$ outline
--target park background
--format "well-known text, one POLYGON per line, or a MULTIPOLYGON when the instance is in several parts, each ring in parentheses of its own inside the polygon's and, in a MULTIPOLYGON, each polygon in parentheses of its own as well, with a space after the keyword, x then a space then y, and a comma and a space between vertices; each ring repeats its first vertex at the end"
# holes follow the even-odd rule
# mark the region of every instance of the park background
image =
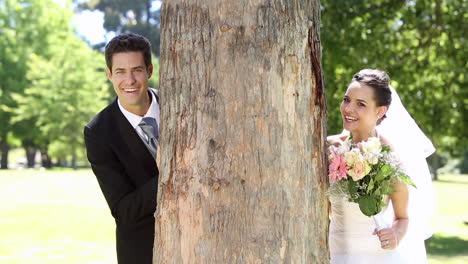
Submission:
MULTIPOLYGON (((115 98, 112 88, 106 77, 103 52, 104 42, 117 33, 127 31, 137 32, 149 38, 153 45, 155 72, 151 80, 151 87, 158 87, 159 27, 160 1, 141 0, 135 1, 112 1, 0 0, 0 183, 0 263, 114 263, 114 224, 86 158, 82 133, 84 125, 100 110, 115 98), (92 43, 79 33, 75 17, 89 11, 103 13, 103 26, 106 32, 102 43, 92 43)), ((378 0, 371 1, 359 0, 322 0, 321 25, 322 62, 327 100, 328 117, 327 128, 329 135, 341 131, 339 108, 342 96, 353 74, 363 68, 379 68, 387 71, 408 110, 435 145, 438 151, 428 159, 438 195, 438 210, 433 220, 435 234, 427 243, 431 263, 466 263, 468 259, 468 198, 465 194, 468 189, 468 131, 466 127, 468 107, 466 32, 468 16, 468 4, 466 0, 404 1, 378 0)))

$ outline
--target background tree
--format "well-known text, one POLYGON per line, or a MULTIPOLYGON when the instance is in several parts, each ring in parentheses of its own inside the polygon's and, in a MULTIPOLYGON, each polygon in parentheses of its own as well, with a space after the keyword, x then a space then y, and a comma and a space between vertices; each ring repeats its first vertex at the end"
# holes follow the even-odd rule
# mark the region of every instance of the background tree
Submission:
MULTIPOLYGON (((117 34, 129 31, 140 34, 148 38, 152 44, 153 54, 159 58, 160 34, 159 25, 160 9, 153 9, 152 6, 155 1, 149 0, 135 0, 131 1, 123 0, 90 0, 90 1, 79 4, 80 9, 98 10, 104 13, 104 28, 108 31, 113 31, 117 34)), ((96 45, 98 48, 102 47, 106 44, 104 43, 96 45)))
MULTIPOLYGON (((385 0, 322 0, 321 5, 323 18, 322 23, 324 50, 324 75, 326 80, 327 98, 331 109, 328 121, 328 132, 332 134, 341 131, 341 120, 338 109, 344 91, 353 74, 364 67, 381 68, 388 72, 393 80, 392 84, 397 89, 408 109, 421 127, 434 142, 440 154, 449 155, 454 158, 462 158, 463 150, 467 148, 468 129, 464 126, 467 114, 467 90, 461 88, 467 86, 465 72, 467 56, 463 48, 466 44, 466 31, 463 26, 467 21, 467 1, 447 0, 432 1, 428 0, 413 1, 399 0, 395 1, 385 0)), ((117 23, 121 28, 130 20, 126 18, 126 14, 133 14, 128 10, 142 10, 142 6, 155 6, 156 0, 143 4, 139 1, 128 1, 121 5, 118 1, 102 1, 90 1, 96 6, 100 4, 102 8, 96 10, 106 11, 104 6, 118 5, 118 7, 108 8, 109 20, 108 24, 117 23)), ((432 163, 433 168, 441 167, 443 158, 437 156, 432 163)), ((158 22, 157 11, 153 10, 154 20, 158 22)), ((154 47, 159 46, 153 42, 154 47)))
POLYGON ((289 1, 221 1, 217 0, 197 1, 170 0, 165 2, 162 9, 161 84, 162 88, 161 101, 161 170, 157 213, 154 263, 326 263, 328 259, 327 233, 328 221, 326 190, 325 141, 325 108, 320 61, 320 2, 311 0, 289 1))
POLYGON ((72 10, 70 5, 57 3, 53 0, 5 0, 0 2, 0 61, 0 99, 0 122, 0 142, 2 154, 1 167, 6 169, 8 162, 8 152, 11 142, 16 141, 25 148, 29 166, 34 166, 34 156, 39 149, 43 158, 43 166, 50 167, 51 163, 49 150, 67 149, 67 153, 61 152, 61 158, 72 157, 72 161, 83 155, 82 128, 97 111, 104 106, 102 90, 106 80, 103 55, 93 51, 82 41, 75 37, 75 33, 71 27, 72 10))
MULTIPOLYGON (((328 126, 329 133, 336 133, 342 130, 339 106, 344 92, 354 73, 363 68, 379 68, 388 71, 392 80, 392 84, 397 90, 408 110, 417 121, 421 128, 431 139, 440 153, 448 153, 453 157, 462 157, 463 151, 467 148, 468 134, 465 124, 467 119, 468 97, 466 71, 468 58, 464 46, 466 46, 466 29, 462 26, 467 24, 468 2, 452 0, 443 1, 417 0, 419 1, 361 0, 340 1, 336 0, 322 0, 322 23, 324 50, 324 68, 328 102, 330 111, 328 126)), ((439 158, 432 158, 432 166, 435 170, 442 165, 439 158)))
POLYGON ((105 73, 105 63, 103 55, 92 50, 82 41, 77 38, 71 33, 61 36, 56 36, 55 41, 48 49, 55 55, 49 59, 35 55, 31 55, 27 77, 31 84, 25 91, 26 96, 18 95, 14 97, 19 104, 15 112, 16 116, 15 121, 22 120, 35 120, 34 127, 39 128, 44 142, 50 143, 48 144, 41 144, 49 149, 49 144, 52 151, 51 155, 63 158, 71 156, 71 166, 76 168, 77 157, 83 149, 83 137, 82 133, 84 125, 105 105, 105 99, 107 95, 107 87, 105 73))
MULTIPOLYGON (((12 94, 23 94, 24 90, 29 84, 26 78, 28 69, 27 64, 32 53, 40 54, 44 56, 49 56, 48 51, 49 36, 54 34, 54 32, 61 32, 69 27, 69 19, 71 16, 71 12, 67 12, 65 8, 52 0, 1 0, 0 5, 0 78, 0 122, 0 141, 1 161, 0 168, 5 169, 8 164, 8 155, 10 147, 9 143, 17 130, 19 135, 32 135, 23 131, 31 126, 27 124, 13 124, 12 119, 13 115, 13 111, 17 106, 17 102, 13 99, 12 94)), ((27 137, 23 142, 23 146, 28 146, 28 142, 32 142, 31 137, 27 137)))

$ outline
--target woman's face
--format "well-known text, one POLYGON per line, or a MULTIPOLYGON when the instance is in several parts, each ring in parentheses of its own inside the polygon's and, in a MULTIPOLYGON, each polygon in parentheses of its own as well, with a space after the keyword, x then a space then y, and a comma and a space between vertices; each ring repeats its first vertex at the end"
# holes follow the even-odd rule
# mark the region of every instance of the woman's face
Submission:
POLYGON ((384 106, 378 107, 374 98, 374 89, 357 81, 353 81, 348 87, 343 99, 340 109, 342 116, 344 128, 354 134, 355 133, 363 135, 369 135, 374 129, 379 118, 385 114, 387 107, 384 106))

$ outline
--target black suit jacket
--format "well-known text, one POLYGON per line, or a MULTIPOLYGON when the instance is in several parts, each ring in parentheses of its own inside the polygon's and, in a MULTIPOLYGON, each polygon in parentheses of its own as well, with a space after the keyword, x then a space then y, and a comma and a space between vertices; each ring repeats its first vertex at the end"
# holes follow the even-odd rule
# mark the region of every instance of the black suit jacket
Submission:
POLYGON ((88 158, 116 223, 117 256, 119 264, 151 264, 154 239, 154 233, 157 185, 159 172, 155 161, 145 145, 137 133, 120 110, 116 100, 98 114, 94 118, 84 129, 84 135, 88 158))

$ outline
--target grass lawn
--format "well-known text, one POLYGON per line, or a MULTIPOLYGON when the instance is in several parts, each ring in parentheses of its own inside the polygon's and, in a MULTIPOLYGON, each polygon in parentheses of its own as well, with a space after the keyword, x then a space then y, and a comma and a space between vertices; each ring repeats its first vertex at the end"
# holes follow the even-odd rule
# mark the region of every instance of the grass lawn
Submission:
MULTIPOLYGON (((90 170, 73 171, 69 170, 52 171, 24 170, 9 170, 0 172, 0 264, 116 264, 115 252, 114 223, 95 178, 90 170)), ((435 235, 426 242, 430 264, 443 264, 468 263, 468 226, 463 223, 468 220, 468 176, 442 175, 439 182, 435 183, 438 199, 438 210, 433 219, 435 235)))
POLYGON ((9 264, 107 264, 116 263, 115 250, 115 224, 94 176, 90 170, 74 171, 51 171, 43 172, 36 170, 9 170, 0 172, 0 264, 9 264))
POLYGON ((433 218, 432 223, 435 233, 431 238, 426 241, 426 246, 431 264, 457 264, 468 263, 468 175, 441 175, 435 185, 438 203, 437 208, 437 212, 433 218))

